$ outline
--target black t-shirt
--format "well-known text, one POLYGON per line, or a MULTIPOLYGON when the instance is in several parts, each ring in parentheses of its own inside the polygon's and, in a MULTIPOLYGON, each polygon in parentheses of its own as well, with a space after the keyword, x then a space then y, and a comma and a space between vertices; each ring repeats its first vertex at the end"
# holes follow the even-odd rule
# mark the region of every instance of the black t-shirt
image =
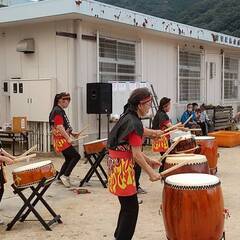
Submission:
POLYGON ((141 136, 142 138, 144 130, 143 125, 140 119, 136 113, 134 112, 129 112, 125 114, 124 114, 115 125, 111 131, 108 138, 108 148, 114 150, 116 149, 116 147, 121 145, 128 144, 126 140, 126 138, 131 132, 135 131, 137 135, 141 136))
POLYGON ((54 125, 54 120, 55 116, 60 115, 63 119, 63 125, 65 130, 67 130, 72 131, 72 127, 71 126, 68 118, 64 110, 59 106, 55 106, 51 112, 49 116, 49 121, 50 127, 53 127, 54 125))
POLYGON ((170 119, 166 112, 162 111, 159 110, 156 114, 153 120, 152 127, 153 129, 157 129, 158 131, 158 129, 162 130, 166 129, 168 124, 170 123, 170 119))

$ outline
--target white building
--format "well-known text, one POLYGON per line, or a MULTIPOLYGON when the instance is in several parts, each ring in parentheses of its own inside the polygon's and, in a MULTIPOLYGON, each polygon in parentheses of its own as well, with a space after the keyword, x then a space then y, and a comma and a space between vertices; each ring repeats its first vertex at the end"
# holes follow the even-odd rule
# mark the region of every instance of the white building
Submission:
MULTIPOLYGON (((164 96, 171 97, 173 104, 171 116, 174 121, 183 111, 187 102, 196 102, 217 105, 233 105, 235 112, 240 104, 239 81, 239 75, 240 39, 235 37, 186 25, 89 0, 78 1, 72 0, 48 0, 44 1, 21 4, 0 8, 0 82, 1 86, 0 107, 0 126, 5 122, 11 121, 11 116, 26 116, 35 130, 40 128, 43 139, 48 139, 48 116, 55 93, 65 91, 71 94, 72 100, 68 113, 74 129, 80 129, 89 122, 91 139, 95 139, 98 127, 97 115, 86 115, 86 83, 100 81, 147 81, 153 85, 159 99, 164 96), (34 43, 34 52, 28 54, 21 52, 26 46, 27 41, 34 43), (4 94, 3 83, 9 81, 10 91, 4 94)), ((45 144, 44 151, 48 150, 46 140, 42 140, 45 144)), ((106 121, 103 121, 103 131, 106 131, 106 121)), ((116 91, 125 92, 124 88, 116 91)), ((121 102, 119 108, 123 107, 121 102)), ((114 93, 113 98, 118 94, 114 93)))

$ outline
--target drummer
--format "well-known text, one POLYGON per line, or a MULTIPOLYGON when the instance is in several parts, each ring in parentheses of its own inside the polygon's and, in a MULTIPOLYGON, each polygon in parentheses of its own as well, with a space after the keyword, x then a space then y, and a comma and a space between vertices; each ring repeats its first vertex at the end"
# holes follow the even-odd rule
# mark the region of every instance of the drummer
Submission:
MULTIPOLYGON (((172 127, 172 123, 168 115, 168 112, 170 112, 171 106, 171 99, 166 97, 163 97, 160 101, 158 110, 153 120, 152 127, 154 129, 159 129, 163 131, 168 128, 171 127, 172 127)), ((166 146, 166 149, 161 151, 160 154, 162 155, 167 149, 170 145, 170 135, 166 135, 168 136, 162 138, 161 140, 166 142, 162 145, 166 146)), ((163 169, 164 165, 164 161, 163 159, 163 164, 160 169, 160 173, 163 169)))
POLYGON ((110 192, 117 196, 121 206, 121 209, 119 214, 118 221, 114 236, 116 240, 131 240, 134 234, 135 228, 137 221, 139 208, 138 203, 137 193, 134 170, 134 162, 138 163, 145 172, 149 175, 150 181, 157 181, 161 179, 160 174, 154 171, 153 168, 161 166, 159 162, 146 156, 142 151, 142 145, 143 135, 155 137, 162 134, 162 131, 148 129, 144 129, 140 118, 146 115, 151 107, 152 99, 151 94, 147 88, 138 88, 133 91, 128 100, 128 104, 119 120, 110 132, 108 140, 109 156, 108 164, 109 170, 109 177, 108 184, 110 192))
POLYGON ((54 104, 51 112, 49 116, 49 121, 51 128, 52 132, 53 142, 54 148, 57 153, 62 153, 65 159, 65 160, 58 175, 58 180, 62 180, 61 181, 65 187, 71 187, 70 179, 70 175, 72 171, 80 159, 80 155, 72 145, 72 141, 71 135, 75 138, 79 137, 79 133, 73 131, 67 116, 64 110, 68 107, 71 99, 69 93, 62 92, 62 93, 56 95, 54 100, 54 104))
MULTIPOLYGON (((4 184, 6 183, 6 179, 4 173, 4 165, 7 164, 11 164, 15 161, 13 161, 15 157, 8 153, 2 148, 2 144, 0 140, 0 203, 1 201, 3 196, 4 190, 4 184)), ((3 222, 0 217, 0 224, 3 224, 3 222)))

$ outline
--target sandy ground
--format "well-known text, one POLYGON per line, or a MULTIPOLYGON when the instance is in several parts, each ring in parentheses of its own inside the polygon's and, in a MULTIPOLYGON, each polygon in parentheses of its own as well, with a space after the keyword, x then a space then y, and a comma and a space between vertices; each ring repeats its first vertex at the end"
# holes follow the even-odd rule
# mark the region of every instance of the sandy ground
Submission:
MULTIPOLYGON (((0 226, 0 240, 16 239, 21 240, 63 239, 100 240, 111 240, 116 223, 119 208, 118 199, 107 192, 102 186, 95 176, 86 187, 92 194, 82 194, 78 195, 71 191, 66 189, 60 184, 54 183, 44 197, 57 213, 62 216, 63 224, 52 226, 53 231, 45 231, 38 221, 30 221, 22 223, 17 223, 9 233, 5 231, 5 226, 0 226)), ((240 223, 239 219, 240 213, 240 193, 239 189, 240 179, 240 147, 229 149, 219 149, 220 155, 218 166, 218 175, 221 179, 225 203, 225 207, 229 208, 231 213, 231 218, 225 222, 226 238, 232 240, 240 239, 240 223)), ((165 239, 164 227, 162 218, 159 214, 159 209, 163 185, 160 182, 154 183, 149 182, 146 174, 142 174, 141 184, 149 193, 145 195, 139 195, 139 198, 143 200, 143 204, 140 205, 140 210, 138 222, 134 238, 134 240, 139 240, 143 239, 152 240, 160 240, 165 239)), ((8 181, 3 201, 0 206, 0 215, 7 224, 10 221, 22 205, 22 201, 13 194, 10 185, 12 183, 11 170, 23 164, 21 163, 8 168, 8 181)), ((81 161, 74 170, 72 178, 73 182, 77 186, 90 166, 81 161)), ((38 208, 44 219, 50 219, 50 215, 42 207, 38 208)), ((52 160, 58 170, 62 160, 61 158, 47 158, 52 160)), ((30 215, 28 220, 35 220, 34 216, 30 215)), ((47 160, 45 158, 41 158, 37 160, 47 160)))

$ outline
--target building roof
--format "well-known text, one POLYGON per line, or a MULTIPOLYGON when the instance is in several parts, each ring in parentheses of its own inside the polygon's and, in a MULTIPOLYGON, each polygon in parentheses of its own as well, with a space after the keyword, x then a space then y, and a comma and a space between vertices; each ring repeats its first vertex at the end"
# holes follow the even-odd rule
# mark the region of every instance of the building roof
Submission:
POLYGON ((13 23, 21 21, 31 20, 63 15, 76 14, 95 18, 101 20, 105 20, 114 22, 152 30, 157 32, 166 33, 177 36, 194 39, 227 46, 240 48, 240 38, 208 30, 187 25, 164 19, 140 13, 110 5, 95 1, 89 0, 46 0, 44 1, 27 3, 14 5, 7 7, 0 8, 0 27, 10 23, 13 23))

